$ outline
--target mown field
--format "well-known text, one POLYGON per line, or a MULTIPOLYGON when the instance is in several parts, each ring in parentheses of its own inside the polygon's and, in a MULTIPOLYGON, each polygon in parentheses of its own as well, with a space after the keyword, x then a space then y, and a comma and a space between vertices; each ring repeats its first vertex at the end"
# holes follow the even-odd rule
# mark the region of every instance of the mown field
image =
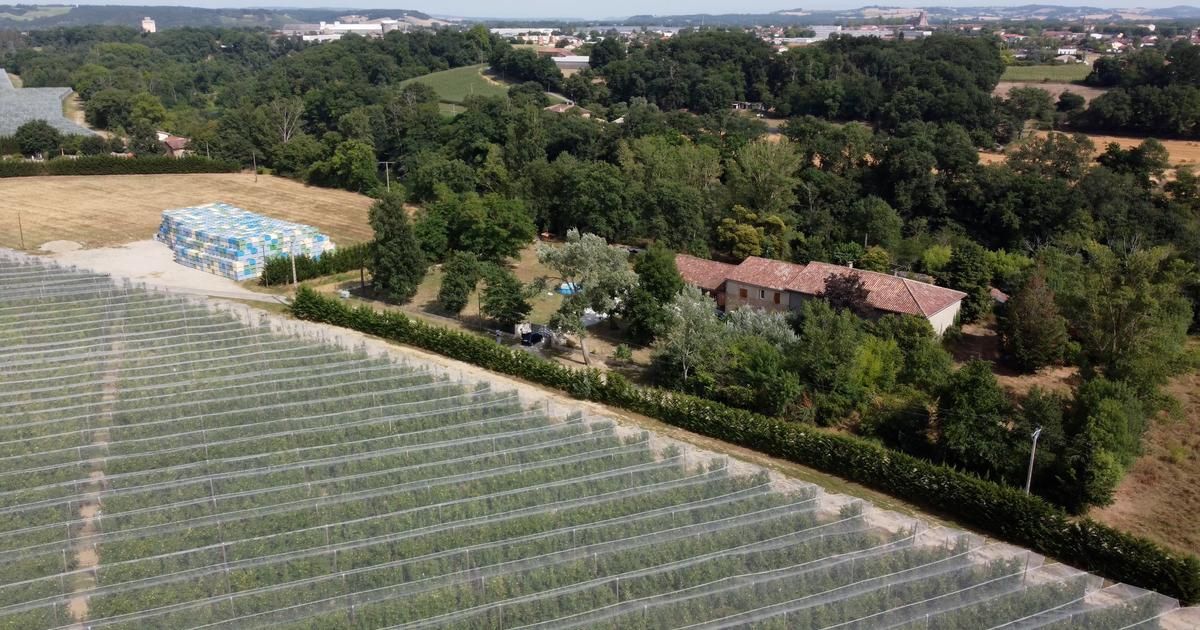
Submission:
POLYGON ((461 105, 466 98, 471 95, 486 96, 500 96, 506 94, 509 86, 482 74, 487 64, 479 64, 428 74, 402 82, 401 86, 413 82, 425 83, 434 89, 442 103, 461 105))
POLYGON ((599 416, 586 417, 519 398, 498 379, 491 386, 450 379, 422 365, 345 349, 312 338, 285 336, 175 297, 118 288, 99 276, 0 258, 0 481, 0 628, 307 628, 481 628, 874 627, 943 628, 989 627, 1036 618, 1057 628, 1155 627, 1172 600, 1115 585, 1013 547, 922 524, 702 453, 687 451, 599 416))
MULTIPOLYGON (((487 68, 486 64, 478 64, 429 74, 404 81, 401 85, 413 82, 420 82, 432 86, 440 98, 440 109, 445 114, 452 115, 463 112, 462 103, 470 96, 500 96, 506 94, 510 86, 507 82, 484 73, 487 68)), ((551 103, 563 100, 551 94, 551 103)))
POLYGON ((4 180, 0 197, 0 247, 20 249, 20 231, 24 233, 25 250, 36 251, 42 243, 57 240, 75 241, 88 248, 115 245, 151 238, 159 225, 162 210, 216 201, 222 201, 274 217, 314 225, 331 236, 336 244, 371 239, 372 233, 367 221, 367 211, 372 202, 370 198, 350 192, 308 186, 284 178, 236 173, 220 174, 86 176, 12 178, 4 180))
POLYGON ((1062 64, 1023 66, 1013 65, 1007 66, 1000 81, 1033 81, 1070 82, 1083 80, 1091 71, 1091 64, 1081 63, 1074 64, 1062 64))

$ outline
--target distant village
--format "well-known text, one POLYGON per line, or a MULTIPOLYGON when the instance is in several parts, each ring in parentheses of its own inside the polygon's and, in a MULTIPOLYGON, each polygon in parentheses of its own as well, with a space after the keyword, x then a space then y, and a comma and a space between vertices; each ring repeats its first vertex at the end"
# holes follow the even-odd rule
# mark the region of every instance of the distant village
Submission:
MULTIPOLYGON (((762 26, 749 29, 782 52, 790 48, 810 45, 835 37, 874 37, 886 40, 911 40, 924 38, 942 30, 970 36, 998 36, 1014 62, 1040 64, 1092 63, 1098 56, 1115 55, 1142 48, 1161 46, 1181 40, 1200 45, 1200 29, 1180 28, 1172 24, 1162 29, 1153 23, 1138 24, 1082 21, 1061 30, 1042 29, 1034 25, 1006 30, 1003 23, 989 20, 932 23, 926 11, 912 10, 882 24, 789 26, 762 26)), ((601 26, 528 27, 514 26, 493 27, 488 30, 515 43, 536 46, 543 55, 553 57, 562 70, 572 70, 588 66, 588 57, 577 52, 580 48, 605 38, 616 37, 628 41, 670 38, 687 27, 605 25, 601 26)), ((370 37, 383 37, 389 32, 453 26, 460 23, 437 19, 397 18, 369 18, 359 15, 345 15, 333 21, 310 24, 287 24, 277 31, 279 36, 296 37, 309 42, 335 41, 348 34, 370 37)), ((147 17, 142 27, 150 33, 154 30, 153 20, 147 17)))

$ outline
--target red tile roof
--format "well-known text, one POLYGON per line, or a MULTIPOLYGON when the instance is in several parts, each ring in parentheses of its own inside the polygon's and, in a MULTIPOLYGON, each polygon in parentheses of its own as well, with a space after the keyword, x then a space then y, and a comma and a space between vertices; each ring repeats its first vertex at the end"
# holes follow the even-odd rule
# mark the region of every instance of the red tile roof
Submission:
POLYGON ((785 290, 795 276, 804 271, 804 266, 780 261, 751 256, 747 258, 732 271, 727 278, 728 280, 760 287, 777 290, 785 290))
POLYGON ((897 276, 818 262, 811 262, 785 287, 792 291, 810 295, 819 295, 823 292, 826 278, 832 274, 855 274, 861 279, 868 292, 867 303, 878 310, 929 317, 962 300, 967 295, 962 292, 897 276))
POLYGON ((188 138, 171 135, 168 135, 162 142, 173 151, 178 151, 186 148, 189 143, 189 139, 188 138))
POLYGON ((695 257, 683 254, 677 254, 675 260, 677 269, 685 282, 707 291, 717 291, 735 267, 734 265, 695 257))
POLYGON ((563 113, 574 110, 578 110, 583 117, 590 117, 594 113, 587 109, 572 103, 557 103, 544 108, 544 110, 556 113, 563 113))
POLYGON ((825 281, 831 274, 853 274, 859 277, 868 293, 867 303, 876 310, 929 317, 966 298, 966 293, 915 280, 892 275, 819 262, 801 265, 757 257, 749 257, 737 266, 680 254, 676 256, 676 265, 685 281, 706 290, 715 291, 726 280, 769 289, 790 291, 819 297, 824 291, 825 281))

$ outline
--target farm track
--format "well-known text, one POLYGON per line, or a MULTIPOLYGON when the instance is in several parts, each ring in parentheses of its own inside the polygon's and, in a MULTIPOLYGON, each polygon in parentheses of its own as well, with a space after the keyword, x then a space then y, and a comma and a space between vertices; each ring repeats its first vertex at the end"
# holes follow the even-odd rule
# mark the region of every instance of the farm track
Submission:
MULTIPOLYGON (((103 506, 100 496, 106 484, 103 459, 99 459, 90 473, 86 499, 81 503, 78 511, 82 524, 79 531, 80 542, 75 545, 75 559, 77 568, 86 570, 74 575, 73 586, 74 596, 69 599, 67 606, 68 615, 81 627, 88 617, 90 592, 96 587, 100 560, 95 544, 91 542, 100 531, 100 518, 103 506)), ((120 368, 124 346, 123 340, 119 339, 112 344, 112 354, 101 370, 101 408, 97 418, 97 426, 92 433, 92 445, 102 448, 106 447, 110 439, 109 431, 118 397, 120 368)))

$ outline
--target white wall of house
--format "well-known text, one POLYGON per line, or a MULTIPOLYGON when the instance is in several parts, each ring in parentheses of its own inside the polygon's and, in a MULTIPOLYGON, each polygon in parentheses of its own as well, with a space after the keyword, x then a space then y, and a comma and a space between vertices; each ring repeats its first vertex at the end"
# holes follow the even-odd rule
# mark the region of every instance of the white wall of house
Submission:
POLYGON ((960 300, 943 309, 943 310, 928 317, 928 319, 934 330, 936 335, 941 336, 945 330, 954 325, 955 321, 960 310, 962 302, 960 300))
MULTIPOLYGON (((729 280, 725 286, 725 311, 732 311, 744 306, 749 306, 769 311, 799 310, 805 300, 817 298, 790 291, 776 291, 729 280), (775 302, 775 294, 779 295, 779 303, 775 302)), ((926 318, 939 337, 949 328, 953 326, 961 308, 961 300, 926 318)), ((874 313, 872 319, 888 314, 880 311, 874 313)))
POLYGON ((726 302, 725 307, 727 311, 732 311, 743 306, 750 306, 770 311, 783 311, 789 309, 789 299, 786 292, 773 290, 728 280, 726 284, 726 302))

